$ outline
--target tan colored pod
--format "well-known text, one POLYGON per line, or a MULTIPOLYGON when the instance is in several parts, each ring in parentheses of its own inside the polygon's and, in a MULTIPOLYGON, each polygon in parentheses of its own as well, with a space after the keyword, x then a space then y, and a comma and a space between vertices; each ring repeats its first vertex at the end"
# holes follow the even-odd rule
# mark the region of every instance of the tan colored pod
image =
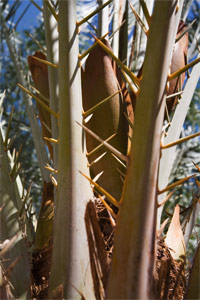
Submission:
MULTIPOLYGON (((120 86, 112 66, 112 59, 98 44, 97 47, 91 52, 86 61, 85 70, 82 74, 82 83, 83 105, 84 111, 86 111, 107 97, 117 92, 120 88, 120 86)), ((105 140, 115 133, 117 134, 109 143, 114 146, 117 150, 126 155, 127 151, 128 137, 128 123, 124 115, 126 111, 126 106, 121 93, 119 93, 98 108, 92 115, 86 126, 104 140, 105 140)), ((99 157, 99 161, 91 165, 90 169, 91 179, 102 173, 96 182, 100 185, 119 201, 120 199, 123 185, 119 171, 124 173, 125 169, 121 165, 105 147, 102 147, 98 152, 88 157, 88 160, 90 164, 99 157)), ((86 134, 86 144, 87 152, 91 151, 100 144, 92 137, 88 134, 86 134)), ((111 49, 107 41, 104 39, 103 43, 111 49)))

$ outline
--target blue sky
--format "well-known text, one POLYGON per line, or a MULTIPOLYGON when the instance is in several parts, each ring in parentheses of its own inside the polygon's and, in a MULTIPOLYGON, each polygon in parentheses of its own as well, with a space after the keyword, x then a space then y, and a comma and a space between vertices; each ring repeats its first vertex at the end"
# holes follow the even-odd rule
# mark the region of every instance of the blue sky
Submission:
MULTIPOLYGON (((28 9, 22 19, 19 23, 16 30, 20 32, 31 27, 35 26, 37 23, 37 16, 39 15, 40 11, 31 3, 28 9)), ((21 3, 21 4, 14 19, 14 23, 18 20, 19 16, 23 13, 24 10, 30 2, 30 0, 23 0, 21 3)), ((35 0, 36 3, 41 7, 42 7, 42 0, 35 0)), ((9 4, 11 7, 14 2, 13 0, 12 0, 10 0, 9 3, 9 4)))

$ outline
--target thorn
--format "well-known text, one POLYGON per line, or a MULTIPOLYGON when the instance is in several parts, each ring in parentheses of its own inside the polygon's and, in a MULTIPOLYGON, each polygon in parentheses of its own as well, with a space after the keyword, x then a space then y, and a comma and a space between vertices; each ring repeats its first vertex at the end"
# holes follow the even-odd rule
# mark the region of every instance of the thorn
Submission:
POLYGON ((43 10, 34 0, 30 0, 35 7, 42 12, 43 12, 43 10))
POLYGON ((123 182, 126 176, 126 174, 122 172, 119 168, 117 168, 115 169, 119 172, 118 173, 122 176, 123 182))
POLYGON ((177 77, 189 69, 195 65, 200 62, 200 57, 197 58, 190 63, 186 65, 182 68, 175 72, 170 75, 168 75, 168 81, 169 81, 177 77))
POLYGON ((52 131, 43 120, 42 123, 49 133, 52 135, 52 131))
POLYGON ((24 87, 21 84, 17 83, 17 84, 21 89, 32 97, 45 109, 57 119, 58 119, 58 114, 54 111, 47 105, 41 100, 36 96, 29 91, 24 87))
POLYGON ((44 167, 47 169, 51 172, 52 172, 56 174, 58 173, 58 170, 57 170, 53 168, 48 164, 44 167))
POLYGON ((105 141, 103 140, 92 131, 85 126, 86 125, 80 124, 80 123, 76 121, 76 123, 80 126, 88 133, 94 138, 104 145, 105 147, 115 154, 115 155, 128 163, 128 157, 124 155, 112 146, 105 141))
MULTIPOLYGON (((168 124, 171 124, 169 114, 168 108, 166 102, 165 105, 165 110, 168 124)), ((162 149, 162 146, 161 147, 162 149)))
POLYGON ((99 185, 91 179, 86 175, 83 172, 79 171, 93 186, 94 184, 94 186, 97 190, 98 191, 104 195, 106 196, 106 197, 110 202, 111 203, 115 206, 119 208, 119 202, 113 197, 104 189, 99 185))
POLYGON ((50 11, 54 17, 57 22, 58 22, 58 16, 55 11, 53 7, 48 0, 47 2, 46 0, 46 3, 50 11))
POLYGON ((128 122, 129 126, 133 129, 133 124, 130 120, 127 114, 124 112, 124 115, 125 117, 128 122))
POLYGON ((160 237, 163 232, 165 228, 165 227, 169 221, 169 218, 168 218, 164 220, 159 229, 158 231, 157 229, 157 237, 160 237))
POLYGON ((200 187, 200 183, 197 179, 196 177, 195 180, 195 181, 198 187, 199 189, 200 187))
POLYGON ((158 208, 164 205, 170 198, 174 193, 176 191, 174 190, 170 192, 161 202, 157 204, 157 208, 158 208))
POLYGON ((148 25, 150 28, 151 21, 151 17, 149 13, 148 9, 144 0, 139 0, 139 2, 141 6, 145 17, 148 25))
POLYGON ((146 28, 146 27, 144 23, 139 15, 130 2, 129 3, 130 7, 133 13, 134 14, 137 21, 146 35, 147 37, 148 35, 149 30, 146 28))
POLYGON ((93 161, 92 162, 87 164, 88 167, 90 168, 91 167, 99 161, 102 157, 106 155, 107 152, 104 152, 103 154, 98 157, 93 161))
MULTIPOLYGON (((83 53, 78 55, 79 60, 81 60, 95 48, 98 44, 97 40, 96 42, 83 53)), ((103 40, 109 33, 109 32, 105 34, 105 35, 100 38, 100 40, 103 40)))
POLYGON ((197 164, 192 161, 192 162, 199 172, 200 172, 200 168, 197 164))
POLYGON ((111 99, 116 95, 120 93, 122 91, 121 89, 119 90, 115 93, 109 96, 95 105, 87 111, 82 113, 83 118, 86 118, 87 117, 95 111, 103 104, 110 100, 111 99))
POLYGON ((39 58, 35 56, 32 56, 32 58, 45 64, 52 67, 56 68, 60 67, 56 64, 54 64, 46 60, 39 58))
MULTIPOLYGON (((103 204, 110 213, 112 216, 112 217, 116 219, 117 217, 117 216, 114 212, 113 210, 107 203, 99 193, 98 195, 103 204)), ((113 222, 110 223, 113 225, 115 225, 112 227, 116 227, 114 226, 116 225, 111 223, 113 222)))
POLYGON ((112 153, 112 156, 126 169, 127 169, 127 167, 117 156, 112 153))
POLYGON ((60 142, 56 139, 45 137, 43 137, 43 139, 48 141, 51 142, 58 144, 60 142))
MULTIPOLYGON (((88 157, 93 154, 95 153, 103 147, 105 145, 102 143, 99 145, 91 151, 88 153, 86 153, 87 158, 88 157)), ((117 135, 117 133, 114 133, 114 134, 110 136, 110 137, 105 140, 105 142, 107 142, 111 140, 111 139, 117 135)))
POLYGON ((81 27, 79 26, 86 22, 92 17, 105 7, 110 4, 113 0, 110 0, 108 1, 104 4, 100 6, 94 11, 86 17, 80 21, 75 22, 77 23, 77 27, 81 27))
POLYGON ((176 44, 181 38, 182 38, 184 34, 188 32, 192 26, 196 21, 198 19, 194 19, 187 27, 183 32, 179 34, 175 41, 176 44))
POLYGON ((162 145, 161 147, 162 149, 166 149, 174 146, 178 144, 180 144, 184 142, 194 138, 198 136, 200 136, 200 132, 195 134, 194 134, 180 139, 174 142, 168 143, 170 144, 162 145))
POLYGON ((135 83, 134 83, 137 89, 138 90, 135 90, 128 78, 124 71, 121 69, 121 71, 124 77, 127 82, 130 89, 132 91, 134 95, 138 96, 140 92, 140 90, 139 86, 135 83))
POLYGON ((50 101, 50 99, 49 99, 42 94, 39 90, 37 90, 34 86, 30 85, 30 88, 36 92, 48 105, 50 101))
POLYGON ((50 178, 52 182, 53 185, 57 188, 58 187, 57 180, 56 181, 55 176, 54 178, 52 174, 50 174, 50 178))
POLYGON ((166 99, 168 99, 172 98, 176 96, 182 95, 183 93, 183 91, 179 91, 179 92, 166 96, 166 99))
POLYGON ((43 47, 43 45, 30 33, 28 33, 29 37, 31 37, 34 42, 38 45, 41 50, 45 53, 47 52, 47 49, 43 47))
POLYGON ((140 85, 140 79, 132 73, 130 69, 120 61, 108 47, 99 39, 93 35, 92 35, 99 44, 113 59, 121 68, 131 79, 132 81, 138 85, 140 85))
POLYGON ((186 177, 175 182, 169 185, 165 188, 163 190, 159 190, 158 188, 158 194, 161 194, 179 185, 183 184, 183 183, 191 178, 197 177, 196 176, 196 174, 193 174, 193 175, 186 177))
POLYGON ((121 24, 109 37, 109 41, 111 41, 113 37, 120 29, 124 24, 126 21, 125 19, 121 24))

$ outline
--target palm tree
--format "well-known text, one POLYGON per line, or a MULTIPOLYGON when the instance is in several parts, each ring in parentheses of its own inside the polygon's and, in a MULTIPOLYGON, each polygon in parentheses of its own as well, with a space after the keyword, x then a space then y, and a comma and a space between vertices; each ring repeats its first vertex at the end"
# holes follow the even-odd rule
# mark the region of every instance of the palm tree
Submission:
MULTIPOLYGON (((12 298, 12 294, 20 299, 33 297, 55 299, 139 299, 185 297, 191 297, 190 288, 198 277, 193 275, 197 271, 199 252, 197 247, 191 280, 185 283, 185 250, 183 233, 179 219, 179 207, 176 208, 164 242, 161 236, 165 224, 160 226, 163 199, 166 192, 188 180, 191 176, 169 185, 169 177, 175 155, 174 149, 178 143, 196 137, 199 133, 178 141, 186 114, 197 82, 199 69, 199 57, 187 66, 181 65, 172 74, 168 75, 183 4, 183 1, 154 1, 156 3, 140 1, 140 8, 143 12, 143 19, 135 10, 137 3, 133 2, 130 8, 126 1, 102 1, 94 12, 77 21, 75 1, 59 1, 55 5, 48 1, 43 1, 43 9, 47 52, 41 60, 38 54, 29 57, 29 64, 36 89, 36 95, 32 94, 26 84, 10 39, 6 23, 2 13, 2 22, 10 53, 17 69, 21 88, 25 91, 24 97, 28 104, 27 109, 39 160, 44 184, 42 200, 31 257, 33 263, 31 270, 25 246, 26 242, 24 227, 31 238, 33 225, 32 210, 28 201, 29 190, 26 194, 20 189, 18 157, 10 158, 8 140, 10 124, 5 134, 2 129, 1 150, 3 159, 2 170, 3 178, 2 201, 2 248, 1 257, 11 259, 11 265, 2 263, 3 284, 2 289, 6 299, 12 298), (104 36, 107 32, 109 22, 102 22, 108 15, 108 7, 113 13, 113 30, 119 32, 113 36, 113 51, 104 37, 95 39, 95 44, 79 56, 79 32, 92 26, 95 33, 97 28, 90 24, 90 19, 100 12, 98 32, 104 36), (130 47, 125 47, 129 31, 125 17, 133 19, 134 14, 142 29, 134 38, 147 44, 143 65, 137 77, 128 66, 134 66, 136 72, 142 65, 129 59, 130 47), (170 122, 167 116, 163 127, 167 92, 166 85, 186 71, 189 67, 193 67, 184 89, 181 102, 177 107, 170 122), (109 220, 109 230, 115 230, 115 237, 110 246, 106 245, 105 232, 100 226, 106 222, 100 220, 99 200, 103 209, 103 217, 109 220), (32 102, 27 93, 36 99, 42 130, 42 134, 32 109, 32 102), (80 68, 81 63, 87 55, 85 70, 80 68), (14 216, 14 227, 9 227, 9 219, 14 216), (25 278, 18 284, 19 274, 23 274, 25 278), (51 159, 45 154, 52 147, 51 159), (120 45, 127 50, 121 55, 120 45), (172 272, 181 282, 172 279, 172 272), (10 276, 10 286, 8 269, 14 269, 10 276), (30 276, 31 272, 33 277, 30 291, 30 276), (46 139, 48 149, 45 146, 42 136, 46 139), (157 258, 161 252, 164 259, 157 258), (92 114, 91 120, 86 119, 92 114), (89 164, 87 168, 87 156, 89 164), (112 258, 108 255, 112 252, 112 258)), ((191 209, 192 213, 198 211, 198 195, 191 209)), ((197 285, 191 291, 197 296, 198 290, 197 285)))

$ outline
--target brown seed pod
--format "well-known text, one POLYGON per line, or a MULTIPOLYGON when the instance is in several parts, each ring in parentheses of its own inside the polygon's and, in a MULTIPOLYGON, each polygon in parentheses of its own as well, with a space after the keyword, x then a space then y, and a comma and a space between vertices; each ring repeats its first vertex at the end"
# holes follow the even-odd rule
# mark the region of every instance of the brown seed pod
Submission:
MULTIPOLYGON (((82 74, 82 83, 83 105, 84 111, 86 111, 101 101, 117 92, 120 88, 120 86, 112 66, 112 58, 98 45, 89 55, 86 62, 85 70, 82 74)), ((128 124, 123 112, 127 113, 126 106, 121 93, 119 93, 98 108, 92 115, 86 126, 100 137, 105 140, 116 132, 117 134, 109 143, 123 154, 127 155, 128 133, 128 124)), ((106 154, 98 160, 95 164, 91 165, 90 169, 91 177, 93 178, 103 171, 101 175, 96 182, 105 189, 114 197, 118 200, 120 200, 123 184, 118 170, 124 172, 123 168, 120 164, 107 149, 103 146, 98 152, 89 156, 88 160, 90 164, 104 153, 106 154)), ((87 152, 90 152, 100 144, 88 134, 86 134, 86 144, 87 152)), ((107 41, 103 40, 104 44, 111 49, 107 41)))

